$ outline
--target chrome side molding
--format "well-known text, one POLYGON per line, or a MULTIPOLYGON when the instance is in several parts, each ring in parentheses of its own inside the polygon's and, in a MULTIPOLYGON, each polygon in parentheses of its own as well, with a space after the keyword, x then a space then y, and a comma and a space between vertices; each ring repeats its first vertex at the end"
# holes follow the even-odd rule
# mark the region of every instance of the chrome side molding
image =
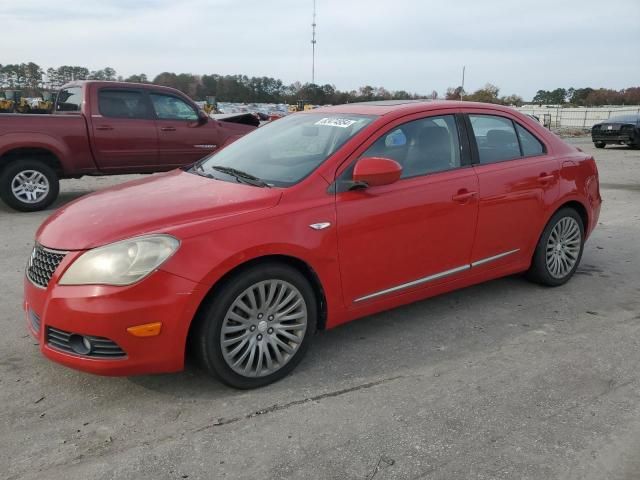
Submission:
POLYGON ((359 302, 377 297, 425 283, 451 275, 466 270, 470 269, 470 265, 465 265, 425 277, 406 283, 380 291, 358 298, 353 302, 359 302))
POLYGON ((210 149, 214 149, 218 146, 215 144, 196 144, 192 146, 196 147, 194 148, 210 149))
POLYGON ((519 251, 521 249, 516 249, 505 252, 489 257, 484 258, 471 263, 471 267, 476 267, 504 257, 510 255, 519 251))
POLYGON ((521 249, 515 249, 475 261, 470 264, 465 265, 431 275, 409 282, 405 283, 383 290, 366 295, 355 299, 353 303, 356 303, 375 298, 391 293, 413 287, 421 284, 426 283, 477 267, 510 255, 519 251, 521 249))

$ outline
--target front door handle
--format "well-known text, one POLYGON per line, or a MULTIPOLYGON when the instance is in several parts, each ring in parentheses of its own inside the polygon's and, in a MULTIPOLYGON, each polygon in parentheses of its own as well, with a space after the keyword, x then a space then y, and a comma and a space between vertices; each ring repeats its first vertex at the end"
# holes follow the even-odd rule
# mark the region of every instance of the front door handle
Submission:
POLYGON ((549 183, 555 179, 555 176, 553 175, 547 175, 546 173, 542 173, 538 178, 538 181, 543 184, 549 183))
POLYGON ((113 127, 108 125, 98 125, 100 126, 96 126, 96 130, 106 131, 111 130, 113 130, 113 127))
POLYGON ((474 191, 461 190, 463 191, 460 191, 456 194, 452 196, 452 200, 459 203, 465 203, 478 194, 474 191))
POLYGON ((161 127, 161 131, 175 131, 176 129, 177 128, 170 126, 166 126, 168 127, 161 127))

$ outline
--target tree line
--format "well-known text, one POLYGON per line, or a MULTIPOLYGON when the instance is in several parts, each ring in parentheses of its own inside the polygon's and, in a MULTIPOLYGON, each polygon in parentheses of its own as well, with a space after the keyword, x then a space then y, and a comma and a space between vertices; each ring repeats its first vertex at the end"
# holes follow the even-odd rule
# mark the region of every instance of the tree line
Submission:
POLYGON ((640 87, 631 87, 619 90, 600 88, 596 89, 590 88, 558 88, 550 91, 544 90, 538 90, 532 101, 533 103, 544 104, 562 105, 567 104, 579 106, 622 105, 640 105, 640 87))
MULTIPOLYGON (((426 96, 401 90, 390 91, 382 87, 364 86, 356 90, 342 91, 330 84, 320 85, 296 82, 286 85, 282 80, 270 77, 251 77, 244 75, 225 75, 213 74, 197 75, 186 73, 163 72, 151 79, 144 73, 123 77, 110 67, 98 70, 90 70, 85 67, 75 66, 62 66, 45 70, 32 62, 27 63, 0 65, 0 87, 7 89, 20 89, 28 96, 37 96, 44 90, 57 90, 63 85, 73 80, 114 80, 141 83, 149 83, 176 88, 196 100, 205 100, 209 97, 215 97, 217 101, 241 102, 248 103, 256 102, 273 103, 294 103, 299 100, 306 100, 313 104, 338 104, 359 101, 394 99, 418 99, 426 96)), ((437 98, 437 92, 433 91, 430 97, 437 98)))
POLYGON ((514 94, 506 96, 499 96, 500 88, 488 82, 485 86, 473 92, 469 93, 465 92, 461 86, 455 88, 451 87, 447 89, 445 96, 446 100, 460 100, 490 103, 514 106, 522 106, 525 102, 521 96, 514 94))
MULTIPOLYGON (((403 99, 438 98, 438 93, 434 91, 427 95, 401 90, 392 91, 384 88, 366 85, 354 90, 340 90, 331 84, 321 85, 297 82, 286 84, 279 79, 268 77, 251 77, 244 75, 224 75, 214 74, 196 75, 189 73, 162 72, 151 79, 144 73, 123 77, 110 67, 92 71, 86 67, 65 65, 55 68, 44 69, 32 62, 25 63, 0 65, 0 88, 23 90, 25 96, 38 96, 42 91, 59 89, 62 85, 73 80, 115 80, 128 82, 149 83, 177 88, 195 100, 205 100, 209 97, 215 97, 217 101, 252 103, 295 103, 299 100, 305 100, 313 104, 338 104, 361 101, 403 99)), ((640 105, 640 86, 620 90, 585 88, 559 88, 550 91, 538 90, 531 103, 561 105, 591 106, 629 104, 640 105)), ((448 88, 445 94, 445 99, 474 101, 519 106, 525 103, 521 96, 514 94, 500 97, 500 88, 489 83, 483 87, 468 94, 461 86, 448 88)))
MULTIPOLYGON (((544 90, 538 90, 532 101, 527 103, 542 105, 587 106, 620 105, 640 105, 640 87, 634 87, 618 90, 600 88, 596 89, 589 87, 585 88, 558 88, 550 91, 544 90)), ((490 83, 471 93, 465 93, 461 87, 449 88, 446 93, 446 99, 473 101, 517 106, 521 106, 525 103, 521 96, 516 95, 500 96, 498 87, 490 83)))

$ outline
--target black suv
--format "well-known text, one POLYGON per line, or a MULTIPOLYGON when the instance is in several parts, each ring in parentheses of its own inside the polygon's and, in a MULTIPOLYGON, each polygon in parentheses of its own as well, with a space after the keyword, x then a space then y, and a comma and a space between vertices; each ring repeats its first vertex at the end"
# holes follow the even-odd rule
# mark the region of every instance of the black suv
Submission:
POLYGON ((640 114, 631 114, 622 116, 614 117, 593 126, 591 131, 592 139, 596 148, 603 148, 608 144, 621 144, 630 146, 632 148, 636 148, 640 147, 640 114))

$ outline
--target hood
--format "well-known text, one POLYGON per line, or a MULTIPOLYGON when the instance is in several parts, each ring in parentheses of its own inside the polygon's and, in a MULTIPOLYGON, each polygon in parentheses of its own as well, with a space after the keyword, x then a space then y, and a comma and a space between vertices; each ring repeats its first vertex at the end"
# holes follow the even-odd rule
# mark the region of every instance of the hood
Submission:
POLYGON ((179 170, 169 172, 122 184, 86 196, 64 206, 58 210, 42 224, 36 235, 37 242, 48 248, 63 250, 81 250, 95 247, 142 234, 176 231, 176 227, 204 220, 214 220, 272 207, 277 204, 281 196, 279 189, 262 188, 206 178, 179 170))

